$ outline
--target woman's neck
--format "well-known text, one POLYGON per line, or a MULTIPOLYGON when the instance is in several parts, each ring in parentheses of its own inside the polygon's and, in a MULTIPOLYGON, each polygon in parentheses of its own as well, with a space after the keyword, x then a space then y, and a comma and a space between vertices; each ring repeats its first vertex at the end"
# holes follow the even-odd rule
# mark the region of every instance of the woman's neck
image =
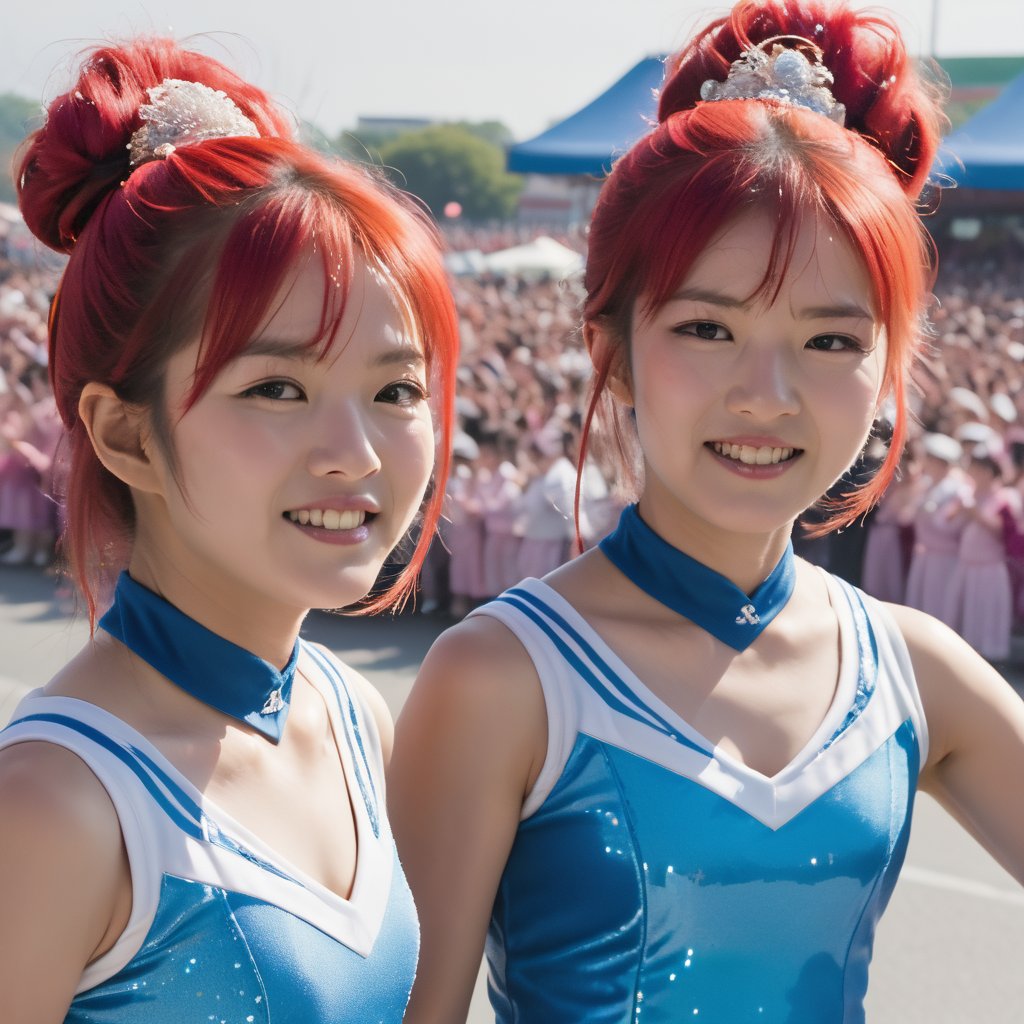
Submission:
POLYGON ((739 533, 724 530, 716 525, 689 514, 688 510, 677 507, 670 511, 642 496, 638 503, 638 510, 645 523, 665 541, 726 578, 746 593, 751 593, 765 580, 782 558, 792 534, 792 523, 788 523, 767 534, 739 533))
POLYGON ((210 573, 184 573, 166 561, 137 548, 132 555, 127 571, 133 580, 159 595, 182 612, 211 631, 280 668, 289 662, 303 620, 309 609, 293 609, 256 595, 210 573))

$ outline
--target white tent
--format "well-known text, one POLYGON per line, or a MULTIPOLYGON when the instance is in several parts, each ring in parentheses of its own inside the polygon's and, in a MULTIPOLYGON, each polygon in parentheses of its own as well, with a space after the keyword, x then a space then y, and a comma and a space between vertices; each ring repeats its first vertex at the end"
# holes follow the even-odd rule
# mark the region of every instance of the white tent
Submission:
POLYGON ((531 276, 548 276, 564 279, 580 271, 583 266, 583 257, 577 252, 546 236, 541 236, 528 243, 486 255, 483 259, 486 270, 497 274, 511 274, 531 276))

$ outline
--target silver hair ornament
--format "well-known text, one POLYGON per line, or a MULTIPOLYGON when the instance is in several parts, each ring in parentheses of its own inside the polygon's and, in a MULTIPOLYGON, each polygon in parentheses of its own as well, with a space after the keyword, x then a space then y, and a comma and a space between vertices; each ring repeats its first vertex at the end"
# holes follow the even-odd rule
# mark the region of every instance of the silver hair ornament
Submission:
POLYGON ((724 83, 710 78, 701 85, 701 99, 708 102, 730 99, 773 100, 807 108, 824 115, 841 126, 845 123, 846 107, 835 100, 831 90, 834 81, 832 73, 821 63, 822 50, 813 43, 800 37, 777 36, 743 52, 732 64, 724 83), (783 47, 777 40, 792 40, 802 45, 798 49, 783 47), (802 51, 810 49, 816 60, 812 63, 802 51), (766 48, 773 43, 770 54, 766 48))
POLYGON ((139 114, 144 123, 132 136, 127 146, 132 168, 154 159, 164 159, 178 148, 217 138, 234 137, 259 137, 259 132, 254 122, 243 114, 236 104, 223 92, 199 83, 175 79, 166 79, 158 85, 147 90, 150 102, 139 107, 139 114))

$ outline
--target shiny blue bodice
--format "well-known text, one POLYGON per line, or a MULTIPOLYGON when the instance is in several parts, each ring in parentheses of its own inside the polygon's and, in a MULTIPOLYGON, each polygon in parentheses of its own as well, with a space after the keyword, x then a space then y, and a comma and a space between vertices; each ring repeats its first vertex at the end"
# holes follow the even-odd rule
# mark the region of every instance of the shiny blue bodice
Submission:
POLYGON ((133 904, 128 924, 112 949, 86 968, 66 1018, 67 1024, 217 1024, 401 1024, 415 971, 419 934, 415 909, 383 810, 383 764, 373 719, 333 658, 314 647, 303 645, 303 675, 322 691, 350 795, 359 843, 352 895, 345 900, 289 864, 223 811, 210 803, 140 734, 104 710, 79 700, 30 694, 20 705, 10 725, 0 733, 0 746, 27 740, 57 743, 77 753, 102 782, 116 808, 131 870, 133 904))
POLYGON ((65 1024, 122 1024, 131 1020, 153 1024, 182 1024, 186 1022, 237 1021, 251 1024, 308 1024, 319 1021, 400 1024, 407 1002, 417 950, 415 933, 406 926, 416 915, 407 886, 394 887, 372 957, 364 957, 297 916, 267 902, 229 890, 164 875, 156 918, 141 949, 115 977, 76 996, 65 1024))
POLYGON ((842 627, 843 661, 835 705, 803 753, 771 780, 720 754, 645 688, 556 593, 530 580, 485 609, 507 623, 523 641, 540 673, 549 715, 550 750, 535 794, 528 802, 496 898, 488 940, 490 994, 499 1024, 546 1024, 551 1021, 597 1024, 666 1024, 689 1020, 722 1024, 850 1024, 861 1021, 873 936, 904 857, 925 730, 903 643, 877 607, 845 584, 830 583, 842 627))

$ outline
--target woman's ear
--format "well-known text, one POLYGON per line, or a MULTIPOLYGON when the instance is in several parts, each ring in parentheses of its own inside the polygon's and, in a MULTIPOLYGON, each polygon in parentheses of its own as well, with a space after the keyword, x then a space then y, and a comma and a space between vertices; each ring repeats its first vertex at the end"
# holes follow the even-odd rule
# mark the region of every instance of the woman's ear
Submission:
POLYGON ((96 455, 105 468, 128 486, 142 492, 163 493, 163 476, 150 456, 154 446, 149 428, 148 417, 142 408, 124 401, 107 385, 91 382, 86 384, 80 396, 78 410, 79 416, 88 433, 96 455))
POLYGON ((586 321, 583 326, 583 335, 593 366, 598 369, 607 364, 607 387, 614 399, 624 405, 632 407, 634 403, 629 375, 622 340, 600 321, 586 321))

